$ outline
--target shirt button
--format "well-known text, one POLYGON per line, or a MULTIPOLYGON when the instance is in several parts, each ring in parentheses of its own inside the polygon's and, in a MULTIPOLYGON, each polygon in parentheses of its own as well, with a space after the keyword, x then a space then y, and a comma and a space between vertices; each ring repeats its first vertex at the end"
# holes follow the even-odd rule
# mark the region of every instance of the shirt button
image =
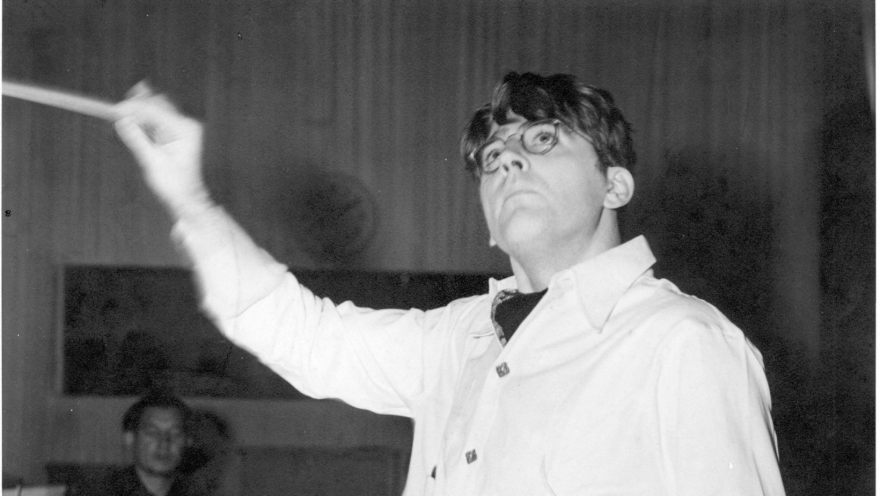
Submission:
POLYGON ((476 451, 475 450, 471 450, 466 453, 465 457, 468 464, 472 463, 472 462, 476 461, 477 457, 476 451))
POLYGON ((503 377, 507 375, 510 371, 508 365, 504 362, 496 367, 496 371, 499 377, 503 377))

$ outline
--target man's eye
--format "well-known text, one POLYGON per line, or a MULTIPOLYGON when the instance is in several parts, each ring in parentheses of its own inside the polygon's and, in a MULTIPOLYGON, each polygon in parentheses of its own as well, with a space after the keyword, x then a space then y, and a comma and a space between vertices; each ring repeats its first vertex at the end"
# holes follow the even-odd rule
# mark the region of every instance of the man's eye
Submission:
POLYGON ((501 147, 496 143, 495 143, 483 149, 481 156, 481 164, 487 164, 497 159, 501 152, 501 147))
POLYGON ((543 154, 550 150, 556 143, 557 138, 556 127, 552 124, 541 123, 529 128, 524 136, 524 144, 526 148, 530 153, 543 154))
POLYGON ((544 131, 540 132, 534 137, 533 142, 540 145, 547 144, 553 140, 553 135, 551 132, 544 131))
POLYGON ((491 162, 498 158, 499 154, 500 156, 500 151, 497 149, 493 149, 488 151, 484 154, 484 162, 491 162))

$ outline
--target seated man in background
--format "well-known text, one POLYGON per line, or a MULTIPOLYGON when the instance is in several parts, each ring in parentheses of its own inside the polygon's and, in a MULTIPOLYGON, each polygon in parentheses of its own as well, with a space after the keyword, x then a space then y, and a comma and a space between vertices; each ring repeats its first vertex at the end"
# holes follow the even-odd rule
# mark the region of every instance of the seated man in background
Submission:
POLYGON ((253 241, 210 196, 201 174, 202 124, 180 114, 166 99, 143 88, 119 106, 118 134, 138 159, 147 182, 176 222, 174 234, 192 261, 207 313, 230 339, 251 352, 305 394, 320 398, 335 397, 361 408, 414 418, 414 442, 405 495, 732 495, 783 494, 770 409, 770 394, 760 354, 741 331, 710 304, 681 292, 673 283, 653 277, 654 257, 644 237, 622 242, 616 213, 632 199, 634 154, 629 125, 609 94, 566 75, 508 74, 499 84, 490 102, 473 115, 462 139, 462 159, 475 178, 492 243, 509 255, 513 277, 489 281, 487 292, 433 310, 366 309, 316 296, 253 241))
POLYGON ((136 402, 124 414, 122 423, 123 441, 132 458, 132 465, 113 472, 97 485, 89 487, 73 487, 70 495, 75 496, 177 496, 189 494, 180 471, 189 441, 187 427, 192 411, 182 400, 171 394, 162 392, 151 392, 136 402))

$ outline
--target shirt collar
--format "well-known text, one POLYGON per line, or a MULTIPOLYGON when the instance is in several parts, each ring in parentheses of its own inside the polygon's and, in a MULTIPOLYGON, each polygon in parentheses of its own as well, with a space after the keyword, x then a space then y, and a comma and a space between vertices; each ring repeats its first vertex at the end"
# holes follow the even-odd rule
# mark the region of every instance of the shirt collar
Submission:
MULTIPOLYGON (((630 286, 653 266, 656 260, 644 236, 639 236, 631 240, 572 267, 559 272, 552 277, 549 286, 551 291, 566 291, 576 288, 585 313, 592 328, 601 330, 619 300, 630 286)), ((489 296, 491 301, 497 292, 507 289, 517 289, 515 278, 511 276, 502 280, 489 279, 489 296)))
POLYGON ((489 291, 488 295, 490 300, 494 300, 497 293, 503 290, 517 290, 517 285, 514 276, 510 276, 500 280, 494 278, 490 278, 489 283, 489 291))

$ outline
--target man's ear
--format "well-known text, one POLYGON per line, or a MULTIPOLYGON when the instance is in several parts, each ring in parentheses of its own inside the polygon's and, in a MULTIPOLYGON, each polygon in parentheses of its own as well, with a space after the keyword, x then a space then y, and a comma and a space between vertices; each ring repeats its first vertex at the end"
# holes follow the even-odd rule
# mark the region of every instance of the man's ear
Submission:
POLYGON ((130 431, 127 431, 123 433, 123 441, 127 449, 132 449, 130 448, 134 445, 135 439, 135 433, 130 431))
POLYGON ((612 209, 618 209, 628 204, 634 193, 634 180, 630 171, 622 167, 609 167, 606 172, 607 184, 606 194, 603 205, 607 208, 612 209))

